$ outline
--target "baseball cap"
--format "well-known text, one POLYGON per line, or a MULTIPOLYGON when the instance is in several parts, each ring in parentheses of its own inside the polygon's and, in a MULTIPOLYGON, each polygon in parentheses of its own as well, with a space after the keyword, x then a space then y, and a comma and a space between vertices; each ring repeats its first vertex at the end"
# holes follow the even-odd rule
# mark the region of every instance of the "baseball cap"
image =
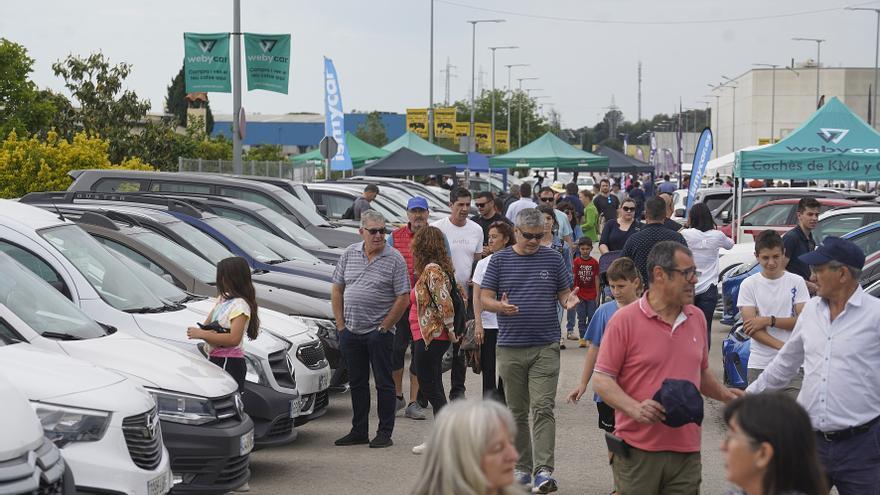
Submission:
POLYGON ((428 202, 424 197, 416 196, 409 199, 407 205, 407 210, 418 209, 418 208, 428 210, 428 202))
POLYGON ((799 260, 807 264, 812 266, 825 264, 831 261, 836 261, 860 270, 864 267, 865 259, 865 254, 856 244, 849 240, 833 236, 828 236, 823 241, 815 250, 800 256, 799 260))
POLYGON ((660 389, 654 394, 653 399, 661 404, 667 413, 663 423, 671 427, 680 427, 690 423, 701 425, 704 416, 703 405, 703 400, 697 387, 691 381, 678 379, 665 379, 660 389))

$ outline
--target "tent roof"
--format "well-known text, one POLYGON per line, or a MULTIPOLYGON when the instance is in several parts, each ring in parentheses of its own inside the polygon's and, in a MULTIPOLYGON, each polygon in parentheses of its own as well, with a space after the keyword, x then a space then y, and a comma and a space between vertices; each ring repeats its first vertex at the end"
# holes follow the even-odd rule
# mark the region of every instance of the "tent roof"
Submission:
POLYGON ((431 143, 412 132, 410 130, 382 148, 386 151, 392 152, 402 148, 407 148, 415 152, 424 156, 438 158, 444 162, 453 164, 464 163, 468 162, 465 154, 455 152, 431 143))
MULTIPOLYGON (((736 152, 732 152, 709 161, 706 167, 705 176, 713 176, 717 173, 723 176, 732 175, 733 171, 736 152)), ((751 151, 767 147, 768 145, 753 145, 741 149, 738 151, 751 151)))
MULTIPOLYGON (((373 160, 387 156, 390 152, 374 146, 362 140, 350 132, 346 132, 345 135, 350 157, 355 168, 362 167, 368 161, 373 160)), ((324 160, 318 149, 306 153, 294 156, 292 160, 294 164, 299 164, 311 161, 319 161, 324 160)))
POLYGON ((609 173, 650 173, 654 171, 654 167, 647 163, 637 159, 615 149, 600 145, 594 150, 595 154, 602 156, 607 157, 609 161, 608 169, 609 173))
POLYGON ((436 158, 424 156, 407 148, 400 148, 387 156, 364 167, 362 171, 363 175, 394 177, 429 175, 455 175, 455 166, 444 163, 436 158))
POLYGON ((836 97, 832 97, 827 103, 816 111, 804 124, 778 143, 754 151, 741 151, 736 154, 735 175, 742 178, 801 179, 880 180, 880 171, 876 165, 880 159, 880 134, 855 114, 836 97))
POLYGON ((490 158, 491 167, 501 167, 510 168, 519 166, 526 167, 550 167, 554 168, 587 171, 605 171, 608 166, 608 158, 599 156, 573 147, 549 131, 539 138, 525 146, 509 153, 490 158))

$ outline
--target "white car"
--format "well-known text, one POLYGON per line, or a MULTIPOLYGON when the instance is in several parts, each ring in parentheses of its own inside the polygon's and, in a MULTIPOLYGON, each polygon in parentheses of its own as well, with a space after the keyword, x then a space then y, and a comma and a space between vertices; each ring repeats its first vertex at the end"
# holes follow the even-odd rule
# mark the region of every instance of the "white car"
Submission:
POLYGON ((838 237, 880 220, 880 205, 862 204, 831 209, 820 214, 819 221, 816 227, 812 232, 814 239, 817 244, 821 243, 826 236, 831 235, 838 237))
POLYGON ((121 375, 85 362, 23 344, 0 345, 0 372, 29 400, 41 423, 44 435, 53 442, 71 468, 78 492, 124 493, 135 495, 157 495, 167 493, 172 487, 169 455, 164 446, 155 401, 147 391, 121 375))
POLYGON ((580 191, 587 190, 593 191, 592 190, 596 182, 594 177, 582 173, 578 175, 576 184, 580 191))
POLYGON ((725 274, 729 271, 744 263, 750 263, 755 261, 755 242, 747 242, 743 243, 735 244, 733 248, 719 251, 719 275, 718 282, 720 282, 725 274))
POLYGON ((0 395, 3 399, 3 407, 0 407, 0 493, 47 493, 65 495, 73 495, 75 491, 71 472, 56 446, 44 436, 42 426, 27 398, 23 395, 0 373, 0 395))

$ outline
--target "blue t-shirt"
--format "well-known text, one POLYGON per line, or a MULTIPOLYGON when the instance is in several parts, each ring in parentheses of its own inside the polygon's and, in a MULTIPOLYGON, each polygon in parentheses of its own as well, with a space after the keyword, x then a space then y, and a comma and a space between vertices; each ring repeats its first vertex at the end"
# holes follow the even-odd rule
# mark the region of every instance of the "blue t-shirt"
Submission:
MULTIPOLYGON (((608 323, 618 309, 618 305, 616 301, 612 300, 599 306, 590 320, 584 338, 597 347, 600 347, 601 341, 608 323)), ((594 394, 594 401, 599 402, 603 402, 598 394, 594 394)))
POLYGON ((498 314, 499 331, 497 345, 501 346, 518 347, 545 345, 559 342, 560 328, 557 312, 558 292, 572 288, 573 269, 568 268, 559 252, 542 245, 535 254, 526 256, 517 254, 511 246, 494 254, 490 260, 481 288, 495 291, 499 300, 506 292, 510 304, 518 306, 519 311, 517 315, 510 316, 498 314))

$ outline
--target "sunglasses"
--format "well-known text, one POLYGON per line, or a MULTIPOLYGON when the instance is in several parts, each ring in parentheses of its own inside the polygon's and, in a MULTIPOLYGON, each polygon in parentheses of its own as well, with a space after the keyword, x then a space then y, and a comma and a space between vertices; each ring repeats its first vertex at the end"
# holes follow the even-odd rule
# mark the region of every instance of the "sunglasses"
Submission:
POLYGON ((633 207, 622 207, 622 210, 628 212, 634 212, 635 210, 635 208, 633 207))
POLYGON ((370 229, 364 228, 363 230, 374 236, 378 234, 385 235, 387 232, 386 228, 382 227, 384 228, 378 228, 370 229))
POLYGON ((485 207, 488 203, 489 202, 484 202, 480 203, 475 203, 475 205, 477 208, 481 208, 485 207))
POLYGON ((539 199, 543 202, 550 202, 554 201, 554 198, 552 197, 540 197, 539 199))
POLYGON ((527 240, 540 240, 544 237, 544 233, 534 233, 520 232, 523 237, 527 240))

